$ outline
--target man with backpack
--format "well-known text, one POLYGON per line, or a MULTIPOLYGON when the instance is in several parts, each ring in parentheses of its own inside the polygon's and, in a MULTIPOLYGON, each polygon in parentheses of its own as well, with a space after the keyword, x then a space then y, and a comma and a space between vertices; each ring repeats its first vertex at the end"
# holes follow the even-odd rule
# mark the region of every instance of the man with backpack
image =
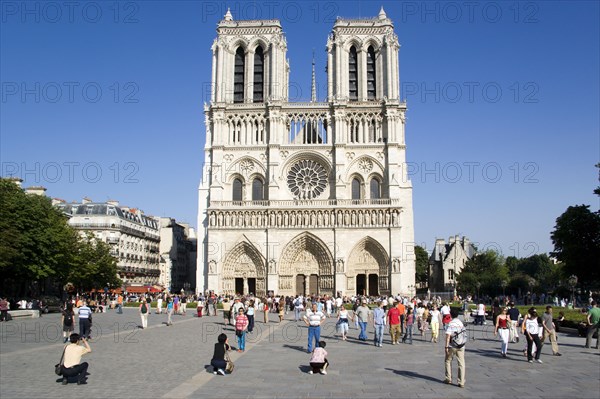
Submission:
POLYGON ((455 308, 451 308, 450 313, 452 319, 448 324, 446 329, 445 352, 445 384, 451 384, 452 378, 452 361, 454 357, 456 357, 458 366, 458 376, 457 383, 460 388, 464 388, 466 376, 466 368, 464 356, 465 351, 464 347, 468 339, 468 334, 461 320, 458 319, 458 310, 455 308))

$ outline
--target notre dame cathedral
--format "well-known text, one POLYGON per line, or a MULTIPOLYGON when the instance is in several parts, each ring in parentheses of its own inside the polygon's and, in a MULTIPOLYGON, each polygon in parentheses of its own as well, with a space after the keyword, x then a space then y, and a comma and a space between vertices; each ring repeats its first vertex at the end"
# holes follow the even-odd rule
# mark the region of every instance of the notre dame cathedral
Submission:
POLYGON ((399 99, 398 40, 391 21, 382 9, 377 17, 362 19, 337 19, 327 42, 327 102, 317 102, 313 64, 312 102, 288 102, 289 64, 286 55, 286 41, 279 20, 235 20, 229 11, 218 24, 212 51, 212 84, 211 101, 205 108, 206 131, 205 172, 199 188, 198 291, 232 294, 279 295, 311 294, 376 295, 409 293, 415 285, 415 270, 412 186, 406 172, 405 121, 406 104, 399 99))

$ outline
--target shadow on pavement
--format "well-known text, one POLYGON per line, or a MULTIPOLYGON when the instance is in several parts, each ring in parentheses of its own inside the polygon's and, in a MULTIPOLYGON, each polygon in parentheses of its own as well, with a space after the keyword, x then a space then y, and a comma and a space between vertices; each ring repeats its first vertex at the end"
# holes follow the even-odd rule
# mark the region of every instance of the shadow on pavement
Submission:
POLYGON ((434 378, 430 376, 417 373, 412 371, 404 370, 398 370, 387 368, 385 369, 388 370, 392 371, 396 374, 406 377, 420 379, 429 380, 427 381, 437 382, 441 384, 444 382, 438 378, 434 378))
POLYGON ((306 352, 306 350, 303 346, 297 345, 292 345, 284 344, 283 347, 286 348, 297 350, 302 352, 306 352))

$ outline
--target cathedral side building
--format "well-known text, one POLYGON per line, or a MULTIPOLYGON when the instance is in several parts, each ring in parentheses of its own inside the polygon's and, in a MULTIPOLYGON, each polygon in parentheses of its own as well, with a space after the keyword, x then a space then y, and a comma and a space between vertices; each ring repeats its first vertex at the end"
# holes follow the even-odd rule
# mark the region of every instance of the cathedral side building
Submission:
POLYGON ((315 95, 314 66, 312 100, 308 102, 288 102, 289 63, 286 57, 287 45, 280 22, 276 20, 234 20, 229 10, 217 27, 217 36, 212 47, 212 101, 205 107, 206 134, 205 171, 199 190, 197 291, 265 295, 269 292, 281 295, 310 294, 356 294, 377 295, 407 293, 415 283, 414 238, 412 196, 412 185, 406 174, 405 120, 406 104, 399 99, 398 40, 391 21, 382 9, 377 17, 365 19, 337 19, 327 42, 327 101, 318 103, 315 95))

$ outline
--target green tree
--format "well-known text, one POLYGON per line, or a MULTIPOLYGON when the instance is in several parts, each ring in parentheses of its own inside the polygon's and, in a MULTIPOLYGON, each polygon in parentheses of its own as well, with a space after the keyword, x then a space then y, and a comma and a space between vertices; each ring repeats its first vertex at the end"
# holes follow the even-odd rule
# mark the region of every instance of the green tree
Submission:
POLYGON ((496 251, 490 250, 475 255, 466 262, 465 266, 457 277, 458 290, 463 293, 477 293, 477 283, 481 283, 480 294, 498 295, 502 293, 501 281, 508 281, 508 273, 504 264, 504 260, 496 251))
POLYGON ((12 181, 0 178, 0 276, 0 292, 16 295, 37 295, 37 287, 44 287, 41 283, 49 279, 56 282, 61 286, 67 282, 75 282, 80 289, 100 288, 106 285, 115 286, 121 285, 117 276, 116 261, 110 254, 107 244, 97 241, 90 236, 81 237, 69 224, 65 215, 52 205, 51 200, 44 196, 27 194, 12 181))
POLYGON ((62 213, 52 206, 50 199, 44 196, 27 194, 13 182, 7 179, 0 179, 0 234, 2 238, 0 248, 0 268, 3 277, 2 282, 3 293, 9 288, 14 294, 26 294, 31 288, 31 282, 40 282, 48 278, 59 278, 65 275, 72 260, 72 249, 77 243, 77 233, 68 226, 66 219, 62 213))
POLYGON ((426 250, 420 246, 415 246, 416 264, 416 283, 427 283, 429 275, 429 267, 428 254, 426 250))
POLYGON ((600 214, 591 212, 588 205, 581 205, 577 206, 571 206, 560 216, 556 220, 555 230, 551 233, 551 238, 554 245, 554 252, 551 254, 564 264, 564 274, 568 275, 575 274, 583 286, 588 286, 600 283, 600 268, 597 267, 597 263, 600 258, 600 214))
POLYGON ((78 241, 74 256, 74 262, 65 281, 73 283, 77 289, 85 291, 106 286, 115 287, 122 284, 121 280, 117 278, 117 264, 116 260, 110 253, 110 249, 109 245, 95 238, 91 233, 87 233, 78 241))

